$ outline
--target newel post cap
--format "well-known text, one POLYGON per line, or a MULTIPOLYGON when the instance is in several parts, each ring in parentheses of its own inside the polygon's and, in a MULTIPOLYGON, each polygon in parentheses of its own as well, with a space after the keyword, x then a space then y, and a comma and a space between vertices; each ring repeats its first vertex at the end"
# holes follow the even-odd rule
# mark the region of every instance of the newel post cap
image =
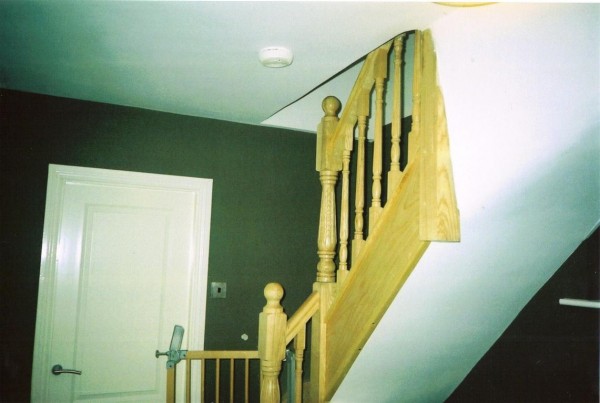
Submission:
POLYGON ((338 114, 341 108, 341 103, 337 97, 333 96, 328 96, 323 100, 322 104, 322 108, 325 113, 325 117, 337 117, 338 114))
POLYGON ((283 309, 280 302, 284 294, 284 289, 280 284, 276 283, 270 283, 265 286, 264 291, 264 296, 267 301, 264 311, 282 311, 283 309))

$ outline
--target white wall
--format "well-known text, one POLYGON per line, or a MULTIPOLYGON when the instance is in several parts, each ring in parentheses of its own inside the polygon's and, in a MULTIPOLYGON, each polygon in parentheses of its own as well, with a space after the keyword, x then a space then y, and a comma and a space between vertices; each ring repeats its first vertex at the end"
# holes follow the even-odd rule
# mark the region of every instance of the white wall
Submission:
POLYGON ((365 347, 332 402, 441 402, 448 396, 495 341, 534 294, 587 236, 600 218, 600 6, 596 4, 495 4, 490 6, 462 9, 438 20, 431 26, 438 56, 439 80, 445 98, 455 182, 461 217, 462 239, 460 243, 432 244, 365 347))

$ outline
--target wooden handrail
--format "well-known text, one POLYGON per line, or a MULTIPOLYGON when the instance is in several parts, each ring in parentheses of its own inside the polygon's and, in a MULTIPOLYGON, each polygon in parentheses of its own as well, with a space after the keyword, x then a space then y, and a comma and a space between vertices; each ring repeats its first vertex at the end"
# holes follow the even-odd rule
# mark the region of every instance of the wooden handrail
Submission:
POLYGON ((210 350, 206 351, 202 350, 196 351, 187 351, 185 359, 187 360, 210 359, 259 359, 259 354, 257 350, 210 350))
POLYGON ((359 107, 364 104, 362 100, 365 96, 369 94, 374 86, 376 77, 381 70, 387 68, 387 55, 394 40, 391 40, 370 53, 366 58, 354 86, 344 107, 340 116, 339 121, 331 138, 329 150, 333 154, 332 158, 336 161, 336 165, 339 166, 338 171, 342 170, 342 156, 344 145, 345 135, 348 131, 352 131, 357 122, 359 107))
POLYGON ((318 292, 313 292, 298 309, 294 315, 288 320, 285 341, 286 345, 290 343, 298 334, 319 309, 320 297, 318 292))

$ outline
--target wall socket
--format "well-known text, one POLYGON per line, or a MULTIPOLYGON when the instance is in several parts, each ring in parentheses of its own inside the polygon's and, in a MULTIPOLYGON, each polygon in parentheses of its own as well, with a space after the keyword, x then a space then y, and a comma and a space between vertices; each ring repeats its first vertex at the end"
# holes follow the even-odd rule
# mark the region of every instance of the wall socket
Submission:
POLYGON ((211 298, 226 298, 226 289, 227 285, 226 282, 211 282, 210 295, 211 298))

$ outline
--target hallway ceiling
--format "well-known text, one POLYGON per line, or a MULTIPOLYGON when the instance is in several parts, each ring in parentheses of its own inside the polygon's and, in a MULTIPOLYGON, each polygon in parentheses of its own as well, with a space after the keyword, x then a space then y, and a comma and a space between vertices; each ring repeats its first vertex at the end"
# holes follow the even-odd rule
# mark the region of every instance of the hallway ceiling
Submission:
MULTIPOLYGON (((186 2, 122 2, 22 1, 4 0, 0 4, 0 87, 30 92, 252 124, 259 124, 286 106, 299 99, 378 46, 401 32, 426 26, 455 9, 430 3, 370 2, 186 2), (258 61, 259 50, 267 46, 286 46, 294 52, 294 63, 286 68, 265 68, 258 61)), ((306 107, 313 118, 308 127, 315 127, 321 115, 320 102, 306 107)), ((276 125, 287 126, 285 119, 279 119, 276 125)), ((344 86, 351 87, 354 77, 344 86)))

